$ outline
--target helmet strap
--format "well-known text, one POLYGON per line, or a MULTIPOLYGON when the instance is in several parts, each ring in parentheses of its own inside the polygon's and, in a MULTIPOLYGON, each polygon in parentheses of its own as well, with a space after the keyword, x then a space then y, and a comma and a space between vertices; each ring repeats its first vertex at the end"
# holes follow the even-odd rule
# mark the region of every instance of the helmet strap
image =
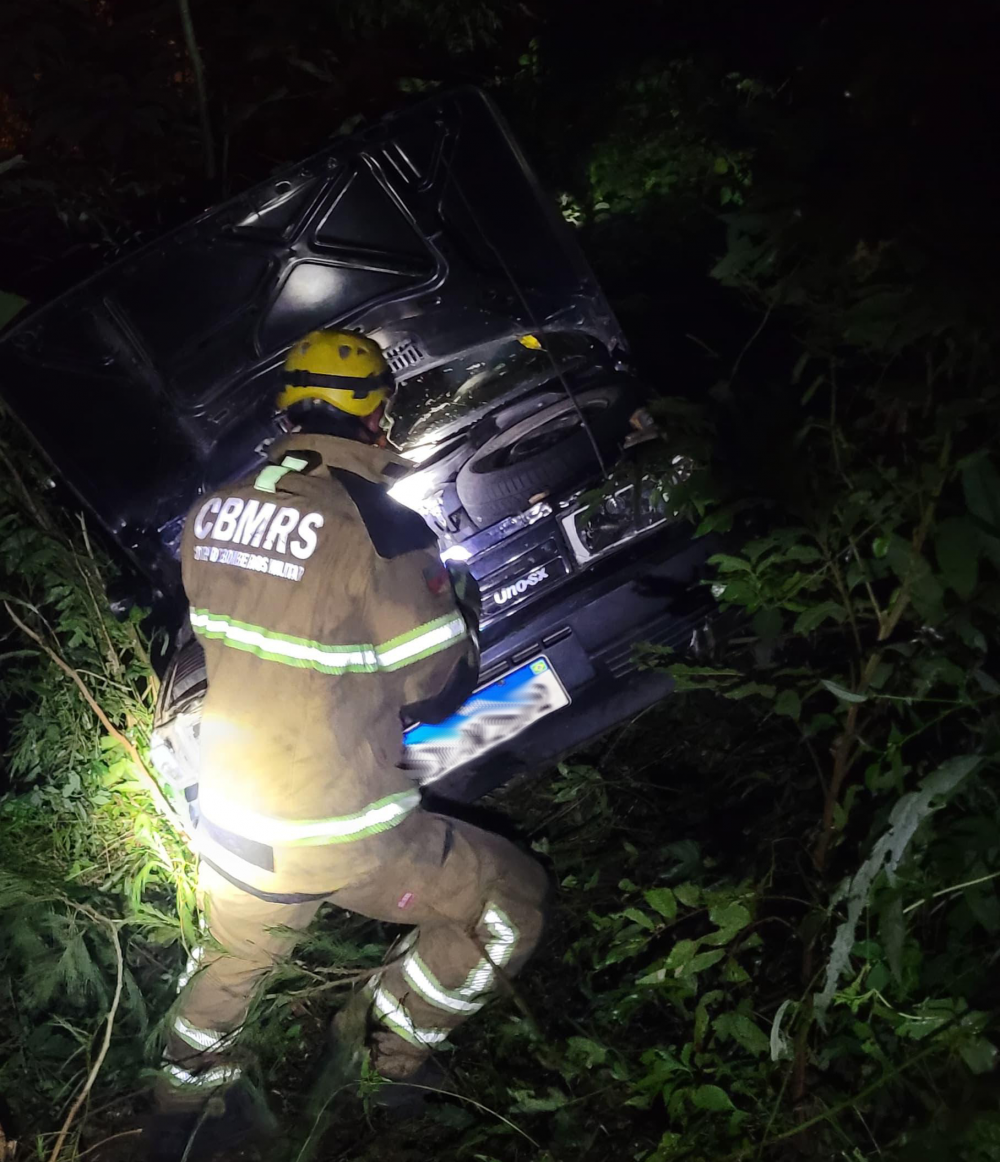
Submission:
POLYGON ((323 400, 315 399, 307 399, 296 402, 287 409, 287 416, 295 426, 305 433, 329 435, 371 444, 378 433, 374 436, 360 418, 344 412, 323 400))

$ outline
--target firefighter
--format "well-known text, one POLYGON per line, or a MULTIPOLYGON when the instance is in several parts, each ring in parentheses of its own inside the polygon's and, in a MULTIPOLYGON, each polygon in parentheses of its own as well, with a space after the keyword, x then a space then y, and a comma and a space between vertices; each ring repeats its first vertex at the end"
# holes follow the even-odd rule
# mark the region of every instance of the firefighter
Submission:
POLYGON ((418 1085, 430 1076, 432 1053, 458 1024, 480 1009, 503 975, 519 971, 540 939, 547 880, 538 863, 505 839, 421 807, 421 795, 403 767, 403 721, 439 721, 455 711, 474 689, 478 675, 477 604, 440 562, 434 537, 419 516, 391 500, 386 489, 409 465, 380 444, 380 425, 394 382, 378 344, 356 332, 314 331, 295 344, 286 360, 278 403, 293 431, 274 444, 267 464, 246 478, 201 498, 186 521, 181 564, 192 628, 204 645, 208 686, 201 728, 201 771, 194 814, 205 941, 192 951, 170 1028, 150 1142, 158 1158, 178 1159, 195 1132, 193 1157, 210 1156, 252 1123, 238 1040, 256 987, 279 960, 287 957, 323 902, 385 922, 413 926, 348 1009, 364 1009, 371 1064, 389 1082, 418 1085))

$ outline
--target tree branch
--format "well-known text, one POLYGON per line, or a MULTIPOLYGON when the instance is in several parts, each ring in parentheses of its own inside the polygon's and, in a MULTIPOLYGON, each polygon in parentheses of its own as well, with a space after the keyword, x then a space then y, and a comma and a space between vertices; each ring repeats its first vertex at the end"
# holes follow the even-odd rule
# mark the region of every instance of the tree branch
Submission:
MULTIPOLYGON (((81 1090, 69 1111, 59 1133, 48 1162, 57 1162, 66 1138, 76 1116, 86 1099, 95 1081, 109 1049, 115 1018, 122 994, 124 971, 123 955, 120 940, 114 923, 105 917, 97 917, 107 926, 113 941, 116 957, 116 986, 111 1005, 106 1018, 104 1038, 98 1054, 81 1090)), ((86 909, 93 916, 97 915, 86 909)))
POLYGON ((194 77, 204 156, 206 178, 210 181, 214 180, 216 172, 214 143, 208 111, 204 64, 197 42, 190 10, 189 0, 178 0, 186 47, 194 77))
POLYGON ((884 614, 875 596, 871 583, 854 539, 849 535, 848 539, 854 558, 860 569, 869 600, 872 606, 880 631, 882 626, 884 614))
POLYGON ((764 329, 769 319, 773 307, 773 303, 769 303, 759 325, 750 337, 738 355, 731 370, 729 379, 731 383, 735 379, 740 366, 745 355, 764 329))
MULTIPOLYGON (((824 803, 822 830, 814 850, 813 858, 817 871, 824 872, 828 850, 834 834, 834 814, 841 788, 855 757, 854 744, 860 703, 852 703, 846 717, 845 727, 834 747, 834 769, 824 803)), ((944 482, 944 470, 950 457, 951 439, 946 436, 937 462, 942 475, 937 487, 926 506, 911 539, 914 560, 920 556, 935 515, 937 501, 944 482)), ((894 603, 880 618, 880 626, 877 641, 880 645, 891 637, 911 601, 913 568, 903 579, 894 603)), ((864 695, 874 677, 883 655, 883 649, 877 648, 868 658, 854 692, 864 695)))
POLYGON ((137 1128, 123 1131, 116 1133, 89 1147, 77 1156, 74 1162, 80 1162, 83 1158, 99 1149, 116 1140, 137 1136, 142 1133, 142 1128, 137 1128))
POLYGON ((149 791, 161 812, 168 818, 173 818, 173 812, 146 766, 134 743, 111 723, 106 714, 91 693, 78 672, 61 658, 37 633, 28 626, 14 613, 8 601, 4 601, 4 606, 8 615, 16 626, 42 649, 52 662, 72 680, 79 690, 82 696, 109 735, 126 751, 143 774, 149 791))
POLYGON ((827 1121, 844 1110, 855 1107, 866 1098, 940 1049, 938 1041, 939 1034, 955 1022, 950 1021, 934 1033, 930 1044, 900 1065, 888 1071, 850 1097, 832 1106, 794 1127, 777 1135, 758 1146, 743 1147, 721 1158, 717 1162, 739 1162, 754 1152, 797 1136, 821 1122, 827 1121))

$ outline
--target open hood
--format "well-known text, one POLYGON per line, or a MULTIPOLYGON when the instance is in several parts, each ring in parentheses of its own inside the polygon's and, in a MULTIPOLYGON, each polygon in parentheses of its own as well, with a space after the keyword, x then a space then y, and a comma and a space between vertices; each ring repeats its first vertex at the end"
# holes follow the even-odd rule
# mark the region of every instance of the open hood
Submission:
POLYGON ((552 330, 588 335, 615 359, 625 346, 616 321, 568 228, 543 194, 494 104, 476 89, 440 95, 352 135, 124 259, 32 314, 0 336, 0 391, 59 471, 143 570, 167 584, 173 571, 166 545, 199 492, 251 469, 274 426, 272 402, 279 368, 290 345, 306 331, 323 326, 357 327, 382 344, 400 384, 478 346, 529 332, 552 330))

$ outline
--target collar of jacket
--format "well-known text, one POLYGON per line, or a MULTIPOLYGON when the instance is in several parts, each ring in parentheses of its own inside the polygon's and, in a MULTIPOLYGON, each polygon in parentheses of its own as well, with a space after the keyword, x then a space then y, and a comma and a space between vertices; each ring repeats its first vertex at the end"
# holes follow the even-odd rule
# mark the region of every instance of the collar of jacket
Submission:
POLYGON ((268 458, 269 462, 280 464, 284 456, 298 449, 317 452, 321 457, 325 467, 344 469, 375 483, 390 484, 413 468, 411 463, 390 450, 339 437, 321 434, 298 433, 283 437, 273 445, 268 458))

